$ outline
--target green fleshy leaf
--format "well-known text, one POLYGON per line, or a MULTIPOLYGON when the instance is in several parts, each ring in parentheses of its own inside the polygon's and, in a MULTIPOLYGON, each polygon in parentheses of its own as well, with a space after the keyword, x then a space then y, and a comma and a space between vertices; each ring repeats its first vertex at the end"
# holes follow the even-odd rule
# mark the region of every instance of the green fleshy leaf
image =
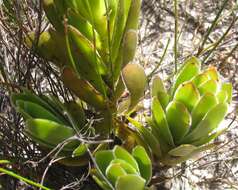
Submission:
POLYGON ((140 99, 144 94, 145 86, 146 88, 147 80, 146 75, 143 67, 138 64, 134 64, 130 63, 132 64, 127 64, 127 66, 123 69, 122 74, 125 85, 130 93, 130 104, 129 111, 130 111, 136 106, 140 99))
POLYGON ((107 69, 100 57, 94 49, 93 43, 91 42, 76 29, 76 28, 72 26, 68 26, 68 33, 70 41, 70 49, 75 63, 74 69, 78 71, 79 75, 83 78, 88 80, 97 90, 103 94, 105 94, 105 87, 102 79, 100 74, 105 74, 107 69))
POLYGON ((120 47, 122 42, 123 36, 123 34, 125 30, 127 19, 128 17, 131 4, 131 0, 118 0, 116 16, 113 32, 112 41, 112 62, 114 63, 117 58, 120 47))
POLYGON ((115 146, 113 150, 113 152, 116 158, 121 159, 125 161, 135 168, 137 172, 138 171, 139 173, 139 168, 137 163, 136 161, 130 153, 123 148, 119 146, 115 146))
POLYGON ((125 175, 127 176, 122 176, 118 178, 117 182, 115 188, 116 186, 116 190, 129 190, 133 189, 138 190, 144 190, 145 186, 145 180, 141 177, 137 175, 125 175))
POLYGON ((85 144, 80 144, 73 152, 72 157, 77 157, 82 156, 87 153, 87 145, 85 144))
POLYGON ((192 144, 196 146, 200 146, 208 143, 214 139, 216 138, 227 130, 227 128, 225 128, 220 130, 219 130, 202 138, 196 141, 192 142, 192 144))
MULTIPOLYGON (((156 125, 155 121, 151 118, 147 119, 148 126, 149 125, 151 128, 151 133, 155 136, 159 143, 160 147, 160 152, 157 156, 159 157, 157 158, 161 158, 161 155, 166 154, 170 149, 174 147, 175 146, 172 146, 168 145, 161 134, 160 132, 159 134, 158 127, 156 125)), ((158 149, 154 151, 152 148, 152 152, 156 155, 156 154, 158 151, 158 149)))
POLYGON ((164 110, 165 110, 166 107, 168 103, 170 98, 169 95, 166 90, 164 86, 163 82, 159 76, 155 76, 152 80, 151 95, 152 99, 155 96, 157 96, 164 110))
POLYGON ((16 104, 17 106, 18 107, 33 118, 45 119, 54 121, 61 124, 64 124, 64 122, 63 122, 52 113, 43 107, 35 103, 21 100, 17 100, 16 104))
MULTIPOLYGON (((43 119, 31 119, 26 121, 26 125, 25 132, 31 137, 38 143, 43 146, 52 147, 54 147, 61 143, 67 139, 74 136, 75 134, 74 130, 73 129, 60 124, 49 120, 43 119)), ((68 150, 72 151, 73 150, 79 146, 79 142, 75 140, 66 145, 63 150, 68 150)))
POLYGON ((65 103, 66 111, 68 113, 66 113, 70 118, 73 123, 72 125, 77 127, 77 129, 81 129, 85 126, 86 122, 86 117, 83 109, 81 105, 75 102, 72 101, 70 102, 65 103))
POLYGON ((95 156, 95 160, 99 168, 104 175, 105 175, 106 171, 107 168, 112 160, 116 158, 115 157, 113 151, 109 150, 102 150, 104 151, 100 151, 96 152, 95 156))
POLYGON ((221 86, 221 88, 219 92, 218 92, 216 96, 217 96, 219 102, 222 103, 220 102, 225 102, 230 103, 232 99, 232 84, 230 83, 223 83, 221 86))
POLYGON ((191 82, 186 82, 182 84, 181 84, 176 91, 174 96, 174 100, 178 101, 184 104, 190 112, 191 112, 194 107, 195 107, 198 102, 200 98, 200 95, 195 85, 191 82))
POLYGON ((212 79, 216 81, 219 81, 220 79, 219 80, 219 75, 216 68, 212 66, 209 67, 203 72, 204 74, 209 76, 211 80, 212 79))
POLYGON ((197 149, 197 147, 193 145, 189 144, 183 144, 169 151, 168 154, 172 156, 181 157, 186 156, 190 154, 197 149))
POLYGON ((218 82, 213 79, 211 79, 209 80, 198 87, 199 91, 202 95, 206 93, 211 93, 216 94, 218 89, 218 82))
POLYGON ((186 107, 184 104, 177 101, 173 101, 171 102, 170 102, 166 109, 166 116, 169 126, 171 132, 175 143, 181 140, 187 133, 192 122, 192 120, 191 116, 186 107))
POLYGON ((220 123, 224 118, 227 112, 228 108, 228 104, 226 103, 219 103, 210 110, 206 115, 203 120, 199 123, 197 127, 188 134, 182 141, 182 143, 189 143, 200 139, 206 136, 210 133, 215 129, 217 128, 220 123))
POLYGON ((185 62, 180 70, 176 76, 176 79, 173 88, 172 88, 174 93, 179 86, 179 85, 186 81, 187 81, 191 79, 195 76, 200 72, 200 68, 201 64, 199 60, 195 57, 194 56, 189 58, 185 61, 185 62))
POLYGON ((106 171, 106 175, 109 180, 112 184, 114 187, 116 182, 118 178, 118 177, 123 176, 127 174, 126 172, 120 164, 110 164, 107 169, 106 171))
POLYGON ((93 175, 92 177, 94 180, 98 185, 98 186, 104 190, 112 190, 112 187, 111 189, 105 181, 102 181, 104 180, 99 177, 100 176, 93 175))
POLYGON ((139 133, 141 137, 145 140, 146 144, 148 144, 154 154, 159 157, 161 156, 160 144, 158 140, 156 139, 154 134, 147 128, 145 127, 140 123, 133 119, 129 117, 127 117, 127 118, 131 124, 135 126, 139 133))
POLYGON ((197 87, 206 82, 209 80, 210 80, 210 79, 209 75, 208 75, 204 73, 201 73, 197 75, 191 80, 193 82, 196 87, 197 87))
POLYGON ((162 134, 160 135, 164 138, 163 139, 168 145, 173 147, 174 145, 174 143, 172 135, 167 122, 166 116, 162 107, 158 99, 159 98, 154 97, 152 101, 152 114, 153 120, 154 120, 156 125, 154 126, 154 130, 156 130, 158 134, 162 134))
POLYGON ((204 117, 210 109, 211 109, 218 103, 217 99, 215 95, 211 93, 206 93, 200 100, 193 110, 192 113, 192 125, 190 131, 194 129, 197 125, 204 117))
POLYGON ((136 160, 138 164, 140 171, 141 176, 146 180, 147 184, 150 182, 152 175, 152 164, 150 159, 147 153, 143 147, 141 146, 136 146, 133 150, 132 154, 133 156, 136 160))
POLYGON ((110 164, 111 165, 115 165, 113 164, 119 165, 123 168, 127 175, 128 174, 139 174, 139 173, 134 167, 124 160, 120 159, 115 159, 111 161, 110 164))
POLYGON ((136 30, 128 30, 125 34, 122 45, 123 46, 122 50, 123 48, 123 66, 125 66, 130 62, 132 61, 135 55, 137 45, 138 35, 136 30))

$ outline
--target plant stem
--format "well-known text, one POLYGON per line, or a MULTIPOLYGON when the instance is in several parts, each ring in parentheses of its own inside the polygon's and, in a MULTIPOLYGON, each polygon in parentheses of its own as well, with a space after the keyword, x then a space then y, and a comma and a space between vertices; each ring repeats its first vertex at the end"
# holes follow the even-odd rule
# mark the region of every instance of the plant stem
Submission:
POLYGON ((32 181, 17 174, 11 171, 7 170, 3 168, 0 168, 0 172, 1 172, 8 175, 20 180, 26 183, 36 187, 40 188, 44 190, 50 190, 50 189, 44 186, 43 186, 40 184, 32 181))
POLYGON ((227 35, 231 29, 234 25, 235 23, 238 19, 238 17, 235 17, 231 23, 230 25, 222 36, 215 44, 211 50, 209 52, 206 57, 205 56, 202 62, 202 64, 205 63, 212 53, 212 52, 216 51, 215 50, 218 46, 223 40, 227 35))
POLYGON ((168 40, 165 48, 162 56, 159 62, 156 66, 148 76, 147 79, 148 77, 148 81, 150 81, 154 74, 162 63, 164 59, 168 49, 168 47, 170 43, 170 37, 168 40))
POLYGON ((217 14, 213 22, 212 23, 212 24, 208 30, 199 49, 197 55, 198 56, 200 55, 203 49, 206 42, 209 37, 210 34, 216 25, 218 20, 219 19, 221 14, 229 0, 225 0, 222 5, 217 14))
POLYGON ((177 42, 178 36, 178 0, 174 0, 174 6, 175 22, 175 27, 174 36, 175 34, 174 39, 174 60, 175 68, 175 72, 177 72, 177 63, 178 55, 177 48, 178 40, 177 42))

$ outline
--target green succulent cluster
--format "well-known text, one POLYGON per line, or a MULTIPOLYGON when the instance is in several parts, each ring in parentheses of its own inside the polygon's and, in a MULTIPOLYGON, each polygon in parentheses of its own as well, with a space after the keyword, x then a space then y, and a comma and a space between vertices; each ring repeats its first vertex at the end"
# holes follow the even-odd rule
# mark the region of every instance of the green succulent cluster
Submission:
POLYGON ((42 0, 45 13, 51 25, 48 29, 39 35, 32 33, 26 37, 26 44, 36 50, 37 54, 57 66, 64 84, 73 94, 72 102, 62 102, 54 96, 36 95, 27 90, 20 93, 13 93, 11 99, 17 111, 21 113, 26 123, 25 132, 31 139, 47 150, 52 150, 62 143, 63 147, 59 156, 63 157, 60 162, 67 165, 83 165, 88 163, 92 152, 95 168, 90 172, 94 179, 103 190, 128 190, 133 188, 137 190, 146 190, 152 175, 152 164, 148 155, 153 156, 165 164, 172 165, 182 162, 203 151, 211 148, 213 144, 205 145, 218 136, 224 130, 219 130, 218 126, 225 116, 232 97, 232 87, 230 83, 223 83, 214 67, 201 70, 200 61, 194 57, 187 59, 177 74, 172 87, 168 91, 158 75, 153 78, 151 86, 152 117, 147 120, 149 127, 145 127, 140 123, 130 117, 143 96, 147 83, 147 78, 143 67, 138 64, 132 63, 136 48, 137 40, 137 32, 141 0, 42 0), (90 130, 100 140, 109 138, 112 133, 122 139, 123 146, 132 149, 132 155, 119 145, 108 151, 108 144, 84 142, 79 138, 90 130), (125 99, 122 95, 126 90, 130 93, 125 99), (141 145, 134 148, 136 142, 141 145), (133 131, 129 126, 134 126, 133 131))
POLYGON ((150 181, 152 174, 152 166, 151 161, 145 150, 142 146, 137 146, 133 149, 131 154, 123 148, 119 146, 115 146, 113 150, 109 150, 99 151, 95 154, 95 160, 98 167, 97 170, 93 170, 92 173, 93 177, 99 186, 104 190, 129 190, 133 189, 138 190, 144 190, 149 189, 147 186, 150 181))
POLYGON ((152 107, 151 105, 152 117, 148 121, 150 129, 145 128, 140 124, 130 118, 129 119, 137 128, 139 135, 143 138, 148 149, 166 164, 175 164, 184 161, 200 152, 212 147, 212 145, 202 146, 217 137, 224 129, 222 130, 217 129, 220 123, 224 118, 228 109, 228 105, 231 101, 232 95, 232 85, 229 83, 223 83, 221 80, 217 71, 214 67, 209 67, 201 72, 201 63, 196 57, 192 57, 187 59, 175 77, 175 80, 173 85, 168 92, 159 76, 155 76, 152 82, 151 92, 152 96, 152 107))
MULTIPOLYGON (((118 99, 125 88, 122 80, 119 80, 122 70, 133 58, 135 53, 137 42, 137 33, 139 16, 141 4, 141 0, 49 0, 43 0, 43 6, 47 17, 53 27, 52 27, 40 34, 39 39, 36 38, 37 34, 31 33, 26 40, 29 47, 36 45, 36 50, 39 55, 52 62, 61 69, 62 79, 65 84, 74 94, 94 108, 102 112, 109 108, 111 112, 115 112, 118 99)), ((133 64, 132 69, 141 72, 142 68, 139 65, 133 64)))

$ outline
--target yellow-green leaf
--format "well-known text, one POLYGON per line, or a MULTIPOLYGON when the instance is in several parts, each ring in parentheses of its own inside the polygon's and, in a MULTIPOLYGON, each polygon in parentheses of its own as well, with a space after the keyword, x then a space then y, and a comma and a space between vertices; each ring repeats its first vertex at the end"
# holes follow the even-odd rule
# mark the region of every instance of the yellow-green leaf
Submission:
POLYGON ((170 102, 166 109, 166 113, 167 121, 175 143, 181 140, 187 133, 192 122, 192 120, 191 116, 186 107, 183 103, 177 101, 174 101, 170 102))
POLYGON ((115 186, 116 188, 116 190, 129 190, 133 189, 138 190, 144 190, 145 186, 145 180, 141 177, 137 175, 127 175, 119 177, 115 186))
POLYGON ((192 125, 190 131, 194 129, 197 125, 204 117, 208 112, 211 109, 218 103, 217 99, 215 95, 211 93, 207 93, 205 94, 204 94, 195 107, 192 112, 192 125))
POLYGON ((141 176, 146 180, 147 184, 150 182, 152 175, 152 164, 150 159, 145 149, 141 146, 137 146, 133 149, 132 154, 133 156, 136 160, 138 164, 140 171, 141 176))
POLYGON ((194 107, 195 107, 198 102, 200 98, 200 96, 199 92, 196 87, 192 82, 184 82, 184 83, 180 85, 176 91, 174 96, 174 100, 179 101, 185 105, 190 112, 191 112, 194 107))
POLYGON ((174 147, 174 143, 172 135, 168 125, 165 113, 158 99, 159 98, 154 97, 152 101, 152 114, 153 120, 154 120, 156 125, 154 126, 154 130, 156 130, 159 135, 160 133, 163 138, 164 142, 170 146, 174 147))

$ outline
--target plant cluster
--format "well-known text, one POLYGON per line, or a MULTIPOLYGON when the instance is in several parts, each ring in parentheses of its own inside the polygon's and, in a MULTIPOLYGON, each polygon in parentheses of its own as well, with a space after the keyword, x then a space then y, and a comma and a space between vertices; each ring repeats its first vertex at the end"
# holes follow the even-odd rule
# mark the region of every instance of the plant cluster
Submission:
POLYGON ((11 100, 17 111, 22 115, 25 122, 25 133, 34 141, 48 151, 59 149, 56 157, 60 163, 72 166, 80 166, 88 164, 91 160, 94 165, 90 173, 95 182, 104 190, 114 189, 119 190, 125 190, 129 189, 142 190, 150 189, 149 184, 152 174, 152 157, 154 161, 167 165, 174 165, 185 161, 205 150, 212 148, 216 144, 208 143, 224 131, 217 128, 226 115, 232 94, 232 87, 230 83, 223 83, 216 69, 212 66, 201 71, 201 63, 195 56, 187 59, 175 76, 172 87, 167 91, 160 76, 154 76, 151 86, 151 118, 145 118, 147 124, 141 123, 134 118, 139 104, 147 87, 147 77, 142 66, 133 62, 137 43, 137 34, 141 0, 42 0, 44 11, 51 25, 47 30, 41 33, 30 33, 25 39, 26 45, 31 48, 40 56, 58 68, 61 80, 72 95, 70 101, 63 102, 60 97, 42 94, 36 94, 26 89, 18 93, 12 93, 11 100), (109 138, 116 135, 120 140, 122 146, 115 145, 109 138), (124 92, 128 92, 128 96, 124 98, 124 92))

